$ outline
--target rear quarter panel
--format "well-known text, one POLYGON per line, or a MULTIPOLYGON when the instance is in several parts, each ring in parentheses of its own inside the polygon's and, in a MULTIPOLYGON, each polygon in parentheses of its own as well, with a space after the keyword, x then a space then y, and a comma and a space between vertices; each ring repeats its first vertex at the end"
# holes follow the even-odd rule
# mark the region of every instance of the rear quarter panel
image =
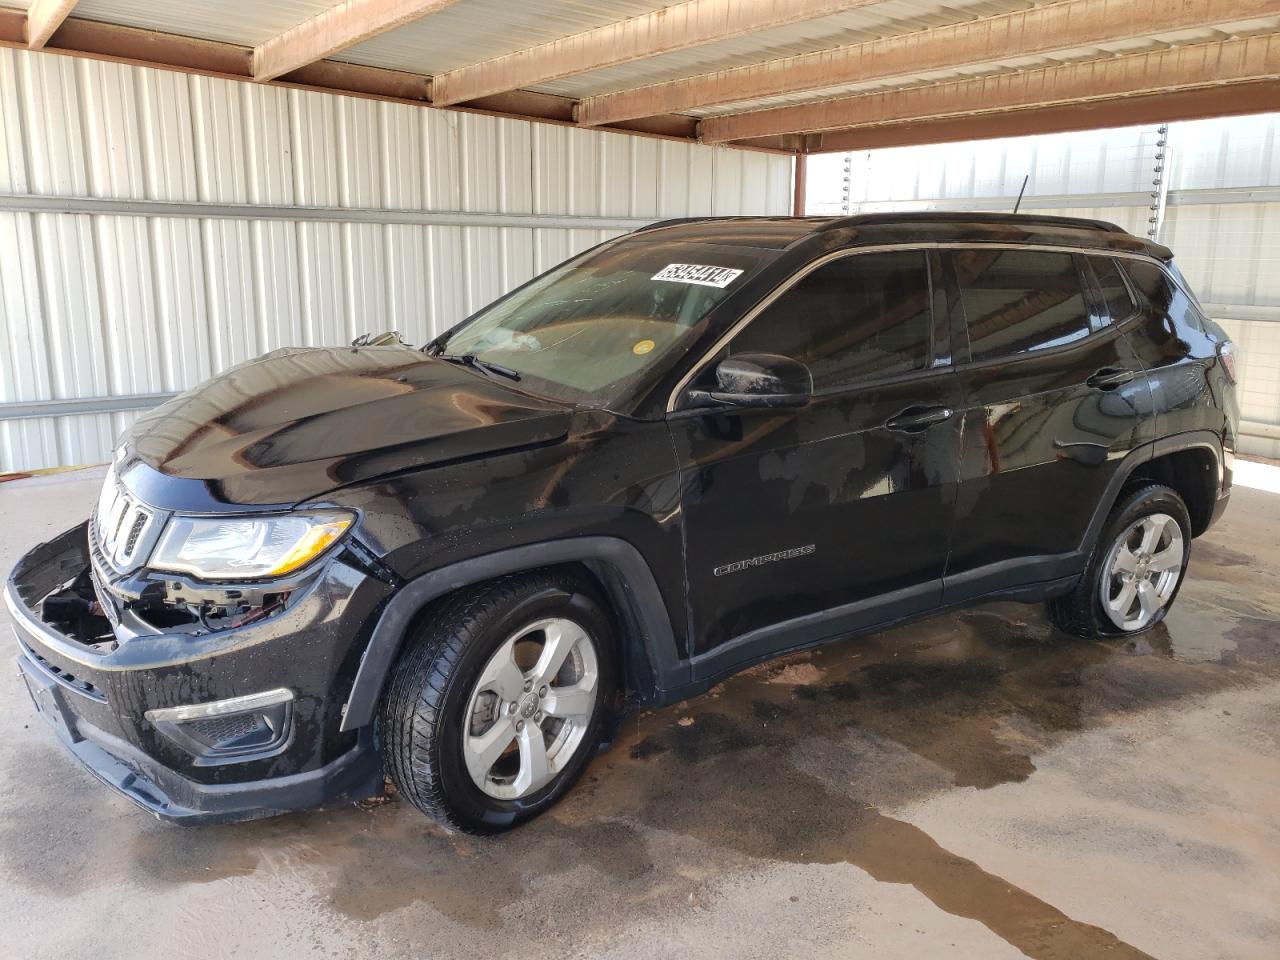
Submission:
POLYGON ((1152 390, 1155 438, 1162 438, 1197 430, 1209 430, 1222 437, 1233 433, 1239 416, 1233 387, 1224 373, 1216 349, 1223 338, 1217 324, 1206 323, 1191 298, 1173 281, 1158 286, 1150 282, 1152 266, 1133 261, 1125 266, 1139 290, 1140 314, 1122 325, 1125 336, 1145 367, 1152 390))

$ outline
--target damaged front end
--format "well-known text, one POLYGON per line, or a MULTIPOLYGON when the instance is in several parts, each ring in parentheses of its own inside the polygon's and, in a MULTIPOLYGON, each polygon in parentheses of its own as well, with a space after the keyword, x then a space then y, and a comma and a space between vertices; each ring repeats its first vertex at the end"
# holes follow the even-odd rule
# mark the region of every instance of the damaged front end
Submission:
POLYGON ((183 519, 142 503, 109 478, 95 518, 30 551, 15 567, 6 586, 6 600, 19 642, 19 666, 36 706, 61 739, 90 771, 160 817, 179 820, 238 820, 315 806, 328 801, 369 795, 381 788, 381 770, 370 729, 342 732, 342 712, 368 634, 366 624, 392 588, 351 544, 339 546, 288 575, 232 582, 207 582, 190 574, 153 568, 147 561, 183 519))
POLYGON ((117 648, 122 640, 163 632, 197 637, 220 631, 243 627, 283 612, 294 592, 306 583, 307 576, 263 584, 209 585, 178 575, 145 570, 122 574, 108 572, 87 525, 69 533, 83 532, 87 548, 83 553, 88 561, 71 580, 61 583, 39 602, 40 619, 81 644, 109 652, 117 648))

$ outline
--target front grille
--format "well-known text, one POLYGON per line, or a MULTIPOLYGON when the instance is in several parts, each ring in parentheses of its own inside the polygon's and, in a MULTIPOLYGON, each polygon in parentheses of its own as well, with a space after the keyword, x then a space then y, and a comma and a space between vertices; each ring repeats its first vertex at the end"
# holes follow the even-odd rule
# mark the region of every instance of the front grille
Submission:
POLYGON ((140 501, 121 484, 112 469, 108 473, 91 521, 92 538, 99 554, 111 567, 120 572, 131 571, 141 564, 163 525, 163 516, 140 501))
POLYGON ((134 552, 141 533, 145 527, 148 520, 148 516, 140 513, 137 516, 130 530, 124 549, 124 556, 132 556, 134 552))

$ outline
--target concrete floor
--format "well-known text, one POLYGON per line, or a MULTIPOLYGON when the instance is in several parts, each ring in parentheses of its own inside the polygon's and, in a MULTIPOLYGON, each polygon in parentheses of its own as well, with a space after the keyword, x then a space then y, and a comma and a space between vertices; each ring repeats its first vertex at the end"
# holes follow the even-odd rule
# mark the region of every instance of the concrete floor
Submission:
MULTIPOLYGON (((1191 574, 1166 625, 1133 642, 1077 642, 1050 629, 1039 608, 1000 603, 939 617, 756 669, 685 705, 638 716, 557 810, 511 835, 487 841, 446 835, 405 804, 395 801, 228 827, 176 828, 157 822, 77 769, 36 717, 13 668, 0 671, 0 945, 5 957, 181 958, 360 957, 857 957, 1058 957, 1276 958, 1280 951, 1280 469, 1249 464, 1245 472, 1260 489, 1238 489, 1224 522, 1194 546, 1191 574)), ((88 513, 99 473, 83 472, 0 484, 0 573, 30 545, 88 513)))

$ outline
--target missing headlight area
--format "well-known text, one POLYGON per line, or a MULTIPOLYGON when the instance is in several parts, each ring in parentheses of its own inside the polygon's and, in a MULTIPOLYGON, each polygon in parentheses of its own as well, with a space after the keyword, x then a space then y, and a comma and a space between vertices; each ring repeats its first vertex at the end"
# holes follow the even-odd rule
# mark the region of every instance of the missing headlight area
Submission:
POLYGON ((324 509, 252 516, 212 516, 175 514, 147 505, 111 471, 106 476, 92 520, 85 529, 85 542, 70 550, 61 570, 77 572, 74 579, 59 584, 41 598, 46 623, 58 626, 85 643, 114 645, 116 638, 156 631, 199 635, 242 627, 273 617, 286 609, 290 598, 316 570, 315 562, 336 546, 356 520, 351 511, 324 509))
POLYGON ((185 581, 164 581, 165 596, 148 601, 146 596, 129 604, 129 608, 141 618, 156 628, 170 630, 187 625, 198 625, 200 629, 191 632, 199 633, 233 629, 270 618, 286 608, 291 592, 250 587, 241 588, 197 586, 185 581))
POLYGON ((168 632, 188 633, 194 636, 241 627, 273 617, 286 609, 292 590, 267 590, 256 588, 197 587, 188 582, 152 581, 135 596, 125 596, 99 582, 91 567, 86 567, 72 579, 60 585, 41 600, 41 617, 47 623, 55 625, 72 638, 103 653, 116 649, 118 642, 115 628, 125 617, 134 620, 133 626, 168 632))

